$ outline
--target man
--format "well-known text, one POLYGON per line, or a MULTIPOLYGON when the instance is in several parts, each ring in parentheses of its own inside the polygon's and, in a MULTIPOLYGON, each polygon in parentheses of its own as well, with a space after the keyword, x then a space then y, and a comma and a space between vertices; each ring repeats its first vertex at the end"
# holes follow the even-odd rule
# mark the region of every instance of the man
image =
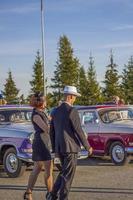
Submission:
POLYGON ((113 96, 113 100, 114 104, 119 105, 120 98, 117 96, 113 96))
POLYGON ((0 105, 6 105, 7 103, 8 102, 4 99, 2 91, 0 91, 0 105))
POLYGON ((51 140, 53 152, 59 156, 61 162, 62 168, 56 180, 54 185, 53 190, 48 199, 53 200, 57 199, 58 191, 59 193, 59 200, 68 200, 68 196, 72 182, 75 173, 77 162, 78 153, 80 150, 80 144, 82 144, 89 153, 90 154, 92 154, 92 149, 89 144, 87 140, 81 127, 81 125, 79 115, 77 110, 73 107, 72 106, 75 101, 77 96, 81 96, 80 95, 77 91, 76 87, 72 86, 65 86, 64 91, 64 101, 55 111, 52 116, 51 124, 50 129, 51 140))

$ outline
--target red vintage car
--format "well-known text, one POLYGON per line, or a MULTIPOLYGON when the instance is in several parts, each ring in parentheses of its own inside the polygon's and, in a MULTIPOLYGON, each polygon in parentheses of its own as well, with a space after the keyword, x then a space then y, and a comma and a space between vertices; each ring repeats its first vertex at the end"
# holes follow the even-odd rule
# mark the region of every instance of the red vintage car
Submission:
POLYGON ((81 120, 83 128, 87 134, 87 137, 90 144, 93 148, 93 155, 104 156, 111 156, 112 162, 117 165, 122 165, 126 162, 128 154, 133 154, 133 107, 131 106, 126 106, 106 105, 99 105, 95 106, 81 106, 77 107, 81 120))

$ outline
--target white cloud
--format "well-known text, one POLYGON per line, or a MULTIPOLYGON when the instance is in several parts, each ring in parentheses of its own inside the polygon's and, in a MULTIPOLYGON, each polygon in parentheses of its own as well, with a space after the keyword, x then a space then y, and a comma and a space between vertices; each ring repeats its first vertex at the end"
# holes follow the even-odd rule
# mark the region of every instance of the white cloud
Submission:
POLYGON ((8 13, 20 14, 24 14, 37 11, 39 8, 39 4, 37 3, 31 3, 29 4, 18 5, 11 7, 13 6, 8 7, 10 6, 6 7, 4 7, 0 9, 0 14, 6 13, 10 14, 8 13))
POLYGON ((26 39, 28 40, 15 41, 17 40, 13 41, 3 42, 1 40, 0 56, 4 56, 13 55, 17 56, 18 55, 28 55, 26 54, 30 55, 34 53, 33 52, 37 51, 38 48, 39 50, 40 44, 39 40, 32 40, 26 39))
POLYGON ((133 41, 129 42, 121 43, 113 43, 115 44, 111 43, 113 44, 108 44, 97 47, 97 49, 105 49, 118 48, 124 48, 133 47, 133 41))
POLYGON ((128 25, 123 25, 112 28, 112 31, 116 31, 127 30, 133 29, 133 25, 132 24, 130 25, 126 24, 128 25))
POLYGON ((98 6, 99 4, 101 5, 103 3, 107 2, 107 0, 61 0, 57 2, 57 0, 53 1, 50 2, 50 0, 46 5, 46 10, 54 12, 75 12, 79 11, 78 12, 84 9, 88 9, 92 6, 98 6))

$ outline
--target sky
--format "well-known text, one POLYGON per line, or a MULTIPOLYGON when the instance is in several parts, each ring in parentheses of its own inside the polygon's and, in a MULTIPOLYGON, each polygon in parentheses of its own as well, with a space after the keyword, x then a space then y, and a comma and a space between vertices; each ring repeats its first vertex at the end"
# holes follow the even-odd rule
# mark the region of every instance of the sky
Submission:
MULTIPOLYGON (((74 51, 74 55, 78 58, 81 64, 87 69, 89 60, 90 52, 91 52, 95 62, 95 67, 97 74, 97 78, 100 84, 103 81, 106 67, 109 63, 110 50, 112 49, 114 56, 114 61, 118 66, 118 70, 121 72, 125 64, 127 64, 128 60, 133 53, 133 0, 44 0, 44 29, 45 51, 45 75, 48 79, 49 84, 55 70, 55 66, 58 56, 58 44, 60 36, 65 35, 68 37, 72 45, 74 51)), ((20 94, 29 95, 30 87, 29 81, 32 80, 33 69, 36 53, 39 49, 41 53, 41 17, 40 0, 0 0, 0 90, 2 90, 8 76, 9 69, 11 71, 17 87, 20 89, 20 94)))

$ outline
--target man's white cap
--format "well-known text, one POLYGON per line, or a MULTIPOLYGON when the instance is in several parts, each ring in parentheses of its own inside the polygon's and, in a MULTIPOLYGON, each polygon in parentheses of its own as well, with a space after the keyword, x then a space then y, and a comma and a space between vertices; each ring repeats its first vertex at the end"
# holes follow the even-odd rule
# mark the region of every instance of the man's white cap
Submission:
POLYGON ((69 94, 77 96, 81 96, 81 94, 77 92, 77 88, 74 86, 65 86, 63 93, 65 94, 69 94))

